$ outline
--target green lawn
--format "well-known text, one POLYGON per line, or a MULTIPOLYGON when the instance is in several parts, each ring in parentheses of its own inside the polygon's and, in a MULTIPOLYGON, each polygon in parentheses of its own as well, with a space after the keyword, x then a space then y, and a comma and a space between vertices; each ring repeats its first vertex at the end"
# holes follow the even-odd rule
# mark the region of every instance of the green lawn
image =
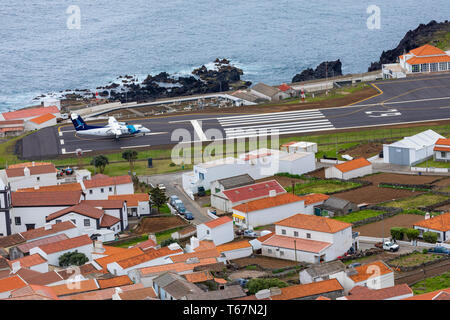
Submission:
POLYGON ((385 212, 381 211, 379 211, 367 209, 366 210, 362 210, 354 212, 351 213, 344 216, 334 217, 333 219, 349 223, 353 223, 372 217, 378 216, 383 214, 385 212))
POLYGON ((113 243, 110 245, 112 246, 124 248, 129 248, 127 247, 133 246, 144 241, 148 240, 148 235, 146 234, 142 234, 142 235, 134 239, 121 243, 116 245, 113 243))
MULTIPOLYGON (((295 193, 298 194, 321 193, 328 193, 342 191, 355 187, 362 185, 357 183, 351 182, 344 182, 336 180, 310 180, 309 182, 295 185, 295 193)), ((287 192, 292 192, 292 187, 285 187, 287 192)))
POLYGON ((405 209, 405 210, 410 209, 415 209, 419 207, 423 207, 435 204, 449 199, 449 197, 442 195, 440 195, 429 193, 423 194, 419 196, 411 197, 399 200, 397 200, 380 204, 382 206, 393 207, 397 207, 405 209))
POLYGON ((396 258, 396 259, 390 261, 390 264, 399 267, 410 267, 420 265, 427 262, 441 259, 445 256, 441 255, 435 254, 430 253, 424 254, 420 252, 415 252, 408 255, 396 258))
POLYGON ((430 159, 431 160, 425 161, 414 166, 417 167, 422 167, 427 168, 425 167, 432 168, 450 168, 450 162, 435 161, 430 159))
POLYGON ((185 227, 177 227, 166 231, 160 232, 155 234, 158 245, 159 244, 163 241, 171 238, 171 234, 184 228, 185 227))
POLYGON ((415 284, 410 288, 412 288, 415 295, 434 291, 447 288, 450 287, 450 271, 447 272, 441 275, 434 277, 425 279, 415 284))

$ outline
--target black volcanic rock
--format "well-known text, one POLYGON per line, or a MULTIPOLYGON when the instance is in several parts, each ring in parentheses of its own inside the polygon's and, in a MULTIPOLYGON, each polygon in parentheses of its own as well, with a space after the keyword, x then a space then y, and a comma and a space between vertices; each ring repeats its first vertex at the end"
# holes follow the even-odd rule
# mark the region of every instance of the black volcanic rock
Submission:
POLYGON ((333 77, 342 75, 342 64, 339 58, 338 60, 334 61, 329 61, 323 62, 317 66, 315 70, 311 68, 304 70, 299 74, 295 75, 292 80, 292 82, 299 82, 318 79, 322 79, 328 77, 333 77))
POLYGON ((391 50, 385 51, 381 54, 380 60, 376 62, 372 62, 368 70, 369 72, 381 69, 382 64, 394 63, 397 62, 397 57, 413 49, 429 43, 433 45, 437 45, 438 32, 446 33, 450 32, 450 23, 448 20, 438 23, 434 20, 427 24, 420 24, 416 29, 408 31, 397 47, 391 50))

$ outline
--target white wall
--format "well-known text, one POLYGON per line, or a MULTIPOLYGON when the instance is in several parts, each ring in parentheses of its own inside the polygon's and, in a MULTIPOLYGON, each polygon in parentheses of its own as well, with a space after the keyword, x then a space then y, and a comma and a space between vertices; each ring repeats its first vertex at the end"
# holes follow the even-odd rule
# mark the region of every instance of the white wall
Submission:
POLYGON ((71 212, 71 213, 66 214, 50 221, 49 223, 54 224, 58 223, 56 222, 58 221, 63 222, 68 221, 72 221, 76 226, 82 233, 86 233, 88 229, 93 229, 91 228, 97 229, 97 220, 93 218, 78 214, 78 213, 71 212), (85 219, 89 221, 89 226, 85 226, 84 223, 85 219))
POLYGON ((249 247, 232 250, 224 252, 223 253, 225 256, 227 260, 231 260, 241 258, 247 257, 252 255, 253 253, 253 249, 250 245, 249 247))
POLYGON ((52 173, 49 173, 34 175, 15 177, 8 178, 8 182, 10 183, 11 189, 12 191, 16 191, 17 189, 24 188, 31 188, 37 186, 41 187, 44 186, 51 186, 57 184, 57 179, 56 172, 52 173))
POLYGON ((114 186, 114 185, 100 187, 90 188, 86 188, 85 192, 86 194, 86 200, 108 200, 108 196, 112 195, 133 194, 134 194, 134 190, 133 183, 128 183, 126 184, 122 184, 114 186))
POLYGON ((48 207, 15 207, 10 210, 11 218, 12 223, 11 228, 12 233, 18 233, 27 231, 26 228, 26 224, 35 224, 35 228, 43 227, 46 223, 46 217, 52 213, 70 207, 68 206, 48 207), (21 217, 21 225, 15 225, 15 217, 21 217))
POLYGON ((301 175, 315 170, 316 169, 316 165, 315 154, 313 153, 309 153, 308 155, 298 159, 291 161, 280 159, 279 164, 280 164, 280 168, 278 172, 286 172, 292 174, 296 174, 301 175))
POLYGON ((47 254, 38 247, 37 247, 30 249, 30 255, 33 254, 37 253, 41 255, 42 257, 46 259, 49 265, 59 266, 59 262, 58 260, 60 256, 68 252, 72 252, 76 251, 80 253, 84 253, 89 260, 90 261, 92 261, 92 253, 94 248, 92 244, 88 244, 83 246, 62 251, 50 254, 47 254))
POLYGON ((232 241, 234 238, 233 222, 231 221, 211 229, 207 226, 205 224, 201 224, 197 225, 197 238, 200 240, 212 240, 216 246, 232 241), (209 230, 209 235, 208 233, 209 230))

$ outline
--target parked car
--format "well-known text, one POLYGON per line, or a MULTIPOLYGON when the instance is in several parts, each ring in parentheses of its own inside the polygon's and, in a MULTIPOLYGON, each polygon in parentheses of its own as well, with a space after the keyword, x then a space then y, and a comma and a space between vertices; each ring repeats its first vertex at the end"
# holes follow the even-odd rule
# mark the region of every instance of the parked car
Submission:
POLYGON ((176 200, 174 204, 175 206, 175 208, 178 213, 183 215, 186 211, 186 209, 182 201, 178 199, 179 200, 176 200))
POLYGON ((379 248, 381 248, 386 251, 388 251, 395 252, 399 250, 399 245, 396 243, 388 240, 383 243, 376 243, 375 246, 379 248))
POLYGON ((173 207, 175 208, 175 202, 176 200, 180 200, 178 196, 174 195, 173 195, 169 197, 169 204, 173 207))
POLYGON ((240 285, 242 286, 240 287, 245 287, 247 284, 249 280, 247 279, 240 278, 236 279, 236 282, 240 285))
POLYGON ((165 188, 164 184, 157 184, 157 188, 158 188, 163 191, 167 190, 166 189, 166 186, 165 188))
POLYGON ((432 248, 428 249, 428 252, 433 253, 437 253, 450 255, 450 250, 445 247, 438 245, 432 248))
POLYGON ((244 236, 253 237, 258 237, 258 235, 252 230, 250 229, 246 229, 248 230, 244 230, 244 236))
POLYGON ((198 190, 197 195, 200 197, 206 196, 206 192, 204 187, 198 187, 198 190))
POLYGON ((347 266, 352 268, 361 266, 361 263, 351 263, 353 264, 350 264, 347 266))
POLYGON ((187 211, 186 211, 184 215, 187 220, 193 220, 194 218, 191 212, 187 211))

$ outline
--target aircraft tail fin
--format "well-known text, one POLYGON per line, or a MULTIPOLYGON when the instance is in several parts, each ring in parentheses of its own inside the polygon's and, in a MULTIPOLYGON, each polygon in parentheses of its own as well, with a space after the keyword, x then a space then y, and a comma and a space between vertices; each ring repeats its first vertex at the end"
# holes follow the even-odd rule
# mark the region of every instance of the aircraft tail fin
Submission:
POLYGON ((87 130, 89 127, 81 117, 77 114, 76 113, 72 113, 71 115, 71 119, 76 131, 78 131, 87 130))

